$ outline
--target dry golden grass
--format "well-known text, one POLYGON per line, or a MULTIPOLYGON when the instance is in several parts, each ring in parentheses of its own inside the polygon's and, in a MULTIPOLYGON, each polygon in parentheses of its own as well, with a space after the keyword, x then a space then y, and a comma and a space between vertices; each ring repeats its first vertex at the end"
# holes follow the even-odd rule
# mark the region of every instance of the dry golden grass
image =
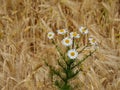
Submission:
POLYGON ((55 58, 57 57, 55 48, 51 45, 46 37, 46 33, 51 30, 56 31, 56 29, 67 28, 71 31, 76 31, 80 25, 87 26, 90 30, 90 34, 95 37, 99 45, 99 49, 97 53, 92 57, 87 60, 83 65, 83 72, 79 74, 78 79, 73 82, 78 83, 79 87, 75 90, 120 90, 120 1, 118 0, 0 0, 0 90, 57 90, 51 85, 51 81, 48 75, 48 68, 45 67, 42 58, 47 57, 50 63, 54 64, 55 58))

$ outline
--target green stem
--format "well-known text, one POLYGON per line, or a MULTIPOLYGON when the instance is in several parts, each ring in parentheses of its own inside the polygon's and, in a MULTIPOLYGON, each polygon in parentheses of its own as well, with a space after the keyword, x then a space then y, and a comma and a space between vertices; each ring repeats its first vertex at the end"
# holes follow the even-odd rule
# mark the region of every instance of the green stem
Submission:
POLYGON ((64 61, 67 65, 67 63, 65 59, 65 55, 63 55, 60 49, 57 44, 56 44, 54 40, 52 40, 52 42, 55 46, 60 55, 60 56, 64 61))
POLYGON ((82 53, 82 52, 85 48, 89 46, 88 44, 78 52, 79 54, 82 53))
POLYGON ((71 68, 73 69, 77 66, 79 65, 84 61, 96 51, 95 49, 94 51, 89 53, 90 54, 86 56, 80 61, 75 65, 71 68))
POLYGON ((74 46, 75 40, 73 36, 73 40, 72 49, 74 49, 74 46))
POLYGON ((53 74, 56 74, 58 76, 65 82, 65 79, 61 76, 59 72, 57 71, 50 65, 46 62, 44 63, 51 69, 49 70, 55 73, 53 74))

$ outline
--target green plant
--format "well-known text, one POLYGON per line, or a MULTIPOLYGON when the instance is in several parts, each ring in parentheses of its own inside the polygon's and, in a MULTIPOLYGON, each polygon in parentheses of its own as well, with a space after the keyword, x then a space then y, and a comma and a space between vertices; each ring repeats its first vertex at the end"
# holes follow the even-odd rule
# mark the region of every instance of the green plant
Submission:
POLYGON ((70 80, 71 80, 78 75, 81 70, 82 72, 81 64, 82 66, 82 62, 83 62, 89 57, 96 51, 96 47, 97 43, 96 43, 95 39, 91 38, 90 36, 89 41, 90 42, 86 42, 88 43, 80 50, 79 51, 80 45, 80 37, 82 37, 84 37, 87 33, 88 35, 88 29, 84 27, 82 27, 78 30, 81 32, 81 36, 80 35, 79 33, 75 32, 73 32, 69 33, 66 29, 62 29, 58 30, 58 34, 60 34, 64 36, 65 38, 60 42, 66 47, 65 51, 62 51, 62 46, 61 48, 59 44, 58 46, 56 39, 54 39, 55 34, 53 33, 55 32, 49 32, 48 34, 48 38, 51 39, 52 42, 55 46, 58 52, 60 57, 59 58, 57 61, 59 68, 55 69, 56 68, 52 66, 47 63, 47 61, 45 61, 45 64, 49 67, 51 75, 53 76, 53 81, 55 85, 60 89, 58 90, 73 90, 73 88, 71 84, 70 85, 70 80), (94 46, 94 49, 93 50, 89 50, 89 53, 85 55, 82 59, 79 59, 78 56, 80 54, 85 50, 88 48, 92 47, 90 46, 94 46), (54 77, 58 76, 57 77, 57 78, 54 77))

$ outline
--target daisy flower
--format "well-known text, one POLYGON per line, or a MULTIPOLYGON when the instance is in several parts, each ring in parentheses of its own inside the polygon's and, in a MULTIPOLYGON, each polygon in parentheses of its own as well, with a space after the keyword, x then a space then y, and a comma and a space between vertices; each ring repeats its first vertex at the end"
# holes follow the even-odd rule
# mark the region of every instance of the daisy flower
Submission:
POLYGON ((95 39, 91 37, 90 36, 89 41, 91 45, 96 45, 97 44, 95 39))
POLYGON ((65 29, 61 29, 57 30, 58 34, 62 34, 63 35, 67 33, 67 30, 65 29))
POLYGON ((70 35, 71 38, 74 38, 72 37, 76 38, 80 38, 80 35, 76 32, 71 32, 70 35))
POLYGON ((71 46, 72 44, 73 43, 71 38, 66 37, 66 39, 65 37, 62 41, 62 44, 66 46, 71 46))
POLYGON ((71 59, 73 59, 77 58, 78 54, 78 52, 74 49, 70 49, 72 50, 69 50, 67 54, 69 55, 67 56, 71 59))
POLYGON ((55 34, 53 33, 55 32, 48 32, 47 36, 49 39, 53 39, 55 34))
POLYGON ((80 27, 79 30, 82 34, 88 34, 88 29, 85 27, 80 27))

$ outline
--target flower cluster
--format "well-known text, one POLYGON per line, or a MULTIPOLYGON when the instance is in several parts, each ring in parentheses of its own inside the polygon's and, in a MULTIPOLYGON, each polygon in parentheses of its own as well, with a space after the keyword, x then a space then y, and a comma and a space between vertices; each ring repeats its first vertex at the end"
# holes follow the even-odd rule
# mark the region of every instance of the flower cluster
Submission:
MULTIPOLYGON (((65 47, 69 47, 73 45, 74 43, 73 41, 76 37, 76 39, 80 38, 80 34, 84 35, 87 34, 88 34, 89 30, 85 27, 80 27, 79 30, 79 32, 71 32, 69 33, 67 29, 61 29, 57 30, 58 35, 59 34, 64 35, 67 33, 70 34, 61 41, 62 45, 67 46, 65 47)), ((67 54, 70 59, 76 59, 78 56, 78 51, 74 48, 70 48, 72 49, 68 50, 67 54)), ((92 45, 96 45, 96 40, 93 38, 91 37, 88 39, 90 44, 92 45)), ((53 32, 48 32, 48 35, 47 35, 49 39, 54 39, 55 33, 53 32)))
POLYGON ((58 37, 59 36, 64 37, 61 41, 61 37, 60 40, 59 40, 61 45, 60 44, 60 46, 54 41, 58 41, 59 37, 57 40, 55 37, 55 33, 53 32, 48 32, 47 36, 52 42, 55 46, 60 56, 61 57, 57 60, 58 62, 58 63, 60 70, 56 69, 55 67, 51 66, 47 63, 45 64, 50 68, 50 72, 51 71, 53 76, 55 75, 59 77, 61 79, 59 80, 55 80, 55 85, 61 90, 74 90, 70 88, 72 88, 72 85, 70 85, 69 81, 73 78, 81 71, 80 66, 83 61, 84 61, 96 51, 96 47, 94 50, 90 50, 89 54, 84 54, 86 55, 82 58, 80 59, 79 60, 78 55, 83 52, 88 48, 92 48, 88 46, 92 46, 95 47, 97 46, 97 42, 96 41, 93 37, 89 37, 88 40, 88 41, 87 45, 83 46, 83 47, 79 52, 79 48, 81 44, 80 43, 83 38, 83 42, 84 40, 84 36, 89 33, 89 30, 85 27, 80 27, 78 31, 69 32, 67 29, 61 29, 57 30, 58 37), (61 46, 62 45, 62 47, 65 47, 64 53, 61 49, 61 46), (75 68, 77 69, 79 70, 75 70, 75 68), (62 74, 60 73, 64 73, 64 75, 62 74))

